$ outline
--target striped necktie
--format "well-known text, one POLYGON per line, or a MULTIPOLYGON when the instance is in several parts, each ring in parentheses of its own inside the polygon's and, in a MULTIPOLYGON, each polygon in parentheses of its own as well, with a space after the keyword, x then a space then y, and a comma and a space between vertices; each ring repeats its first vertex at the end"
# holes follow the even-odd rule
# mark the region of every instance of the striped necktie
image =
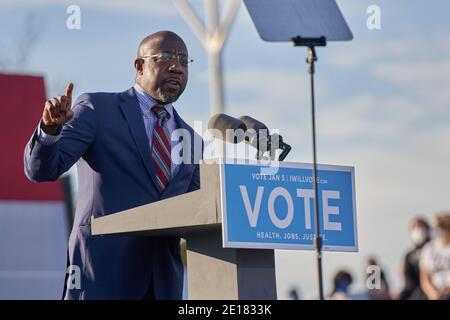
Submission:
POLYGON ((156 116, 157 120, 154 126, 152 141, 152 159, 155 170, 158 190, 162 193, 169 182, 171 175, 171 147, 168 128, 167 125, 167 121, 170 117, 170 114, 165 109, 165 108, 159 105, 154 105, 151 110, 156 116))

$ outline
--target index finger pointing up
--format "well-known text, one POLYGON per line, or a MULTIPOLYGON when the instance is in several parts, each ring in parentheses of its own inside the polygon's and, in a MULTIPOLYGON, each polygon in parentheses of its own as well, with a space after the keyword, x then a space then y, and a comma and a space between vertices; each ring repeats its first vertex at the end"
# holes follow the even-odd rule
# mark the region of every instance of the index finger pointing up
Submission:
POLYGON ((73 88, 74 86, 72 82, 70 82, 67 86, 65 90, 64 96, 65 95, 66 96, 70 99, 71 99, 73 88))

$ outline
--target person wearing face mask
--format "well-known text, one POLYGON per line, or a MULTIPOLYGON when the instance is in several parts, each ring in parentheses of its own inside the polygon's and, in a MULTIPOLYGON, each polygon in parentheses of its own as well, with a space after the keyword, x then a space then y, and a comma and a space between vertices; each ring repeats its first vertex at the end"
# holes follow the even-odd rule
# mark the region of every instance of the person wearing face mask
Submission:
POLYGON ((423 218, 415 218, 411 224, 410 233, 410 237, 415 247, 405 254, 403 270, 404 280, 404 286, 397 299, 406 300, 422 300, 426 299, 426 295, 422 290, 420 286, 420 272, 419 263, 422 250, 424 246, 430 239, 430 226, 423 218))
POLYGON ((437 215, 434 221, 434 225, 436 229, 437 233, 433 240, 424 246, 420 260, 420 269, 421 267, 420 280, 421 287, 428 299, 435 300, 450 300, 450 211, 442 214, 437 215))

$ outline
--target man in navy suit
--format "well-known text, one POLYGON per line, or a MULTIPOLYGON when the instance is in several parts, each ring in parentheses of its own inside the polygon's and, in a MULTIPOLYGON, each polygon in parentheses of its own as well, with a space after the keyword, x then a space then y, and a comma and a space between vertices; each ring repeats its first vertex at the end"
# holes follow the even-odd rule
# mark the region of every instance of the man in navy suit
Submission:
POLYGON ((98 93, 82 94, 71 109, 72 82, 68 85, 63 96, 58 96, 46 102, 41 120, 25 149, 24 161, 26 177, 35 182, 56 180, 76 162, 78 171, 78 196, 75 219, 68 246, 70 265, 79 268, 81 276, 80 286, 68 284, 64 299, 182 299, 183 269, 180 257, 179 237, 171 237, 91 236, 90 216, 99 217, 199 189, 199 174, 198 159, 201 155, 194 155, 199 138, 190 126, 183 121, 171 104, 183 93, 187 83, 189 59, 186 45, 177 34, 167 31, 161 31, 145 37, 140 44, 134 65, 136 70, 135 86, 121 93, 98 93), (173 149, 180 142, 170 138, 175 131, 180 130, 189 133, 190 139, 182 138, 184 144, 189 143, 190 147, 182 149, 180 156, 189 161, 174 161, 173 149), (191 154, 187 157, 182 154, 186 149, 191 154))

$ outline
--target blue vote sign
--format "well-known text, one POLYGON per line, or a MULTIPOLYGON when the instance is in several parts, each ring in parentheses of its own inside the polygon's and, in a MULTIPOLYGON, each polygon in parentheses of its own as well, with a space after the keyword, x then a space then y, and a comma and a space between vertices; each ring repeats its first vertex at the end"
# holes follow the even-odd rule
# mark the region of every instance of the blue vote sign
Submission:
MULTIPOLYGON (((223 232, 223 246, 237 248, 292 249, 314 249, 313 244, 315 236, 314 212, 315 198, 311 164, 278 162, 271 161, 270 165, 254 162, 242 164, 226 161, 220 164, 221 184, 221 205, 223 232)), ((319 226, 324 250, 331 251, 358 251, 355 195, 354 168, 345 166, 323 165, 318 165, 319 226)))

